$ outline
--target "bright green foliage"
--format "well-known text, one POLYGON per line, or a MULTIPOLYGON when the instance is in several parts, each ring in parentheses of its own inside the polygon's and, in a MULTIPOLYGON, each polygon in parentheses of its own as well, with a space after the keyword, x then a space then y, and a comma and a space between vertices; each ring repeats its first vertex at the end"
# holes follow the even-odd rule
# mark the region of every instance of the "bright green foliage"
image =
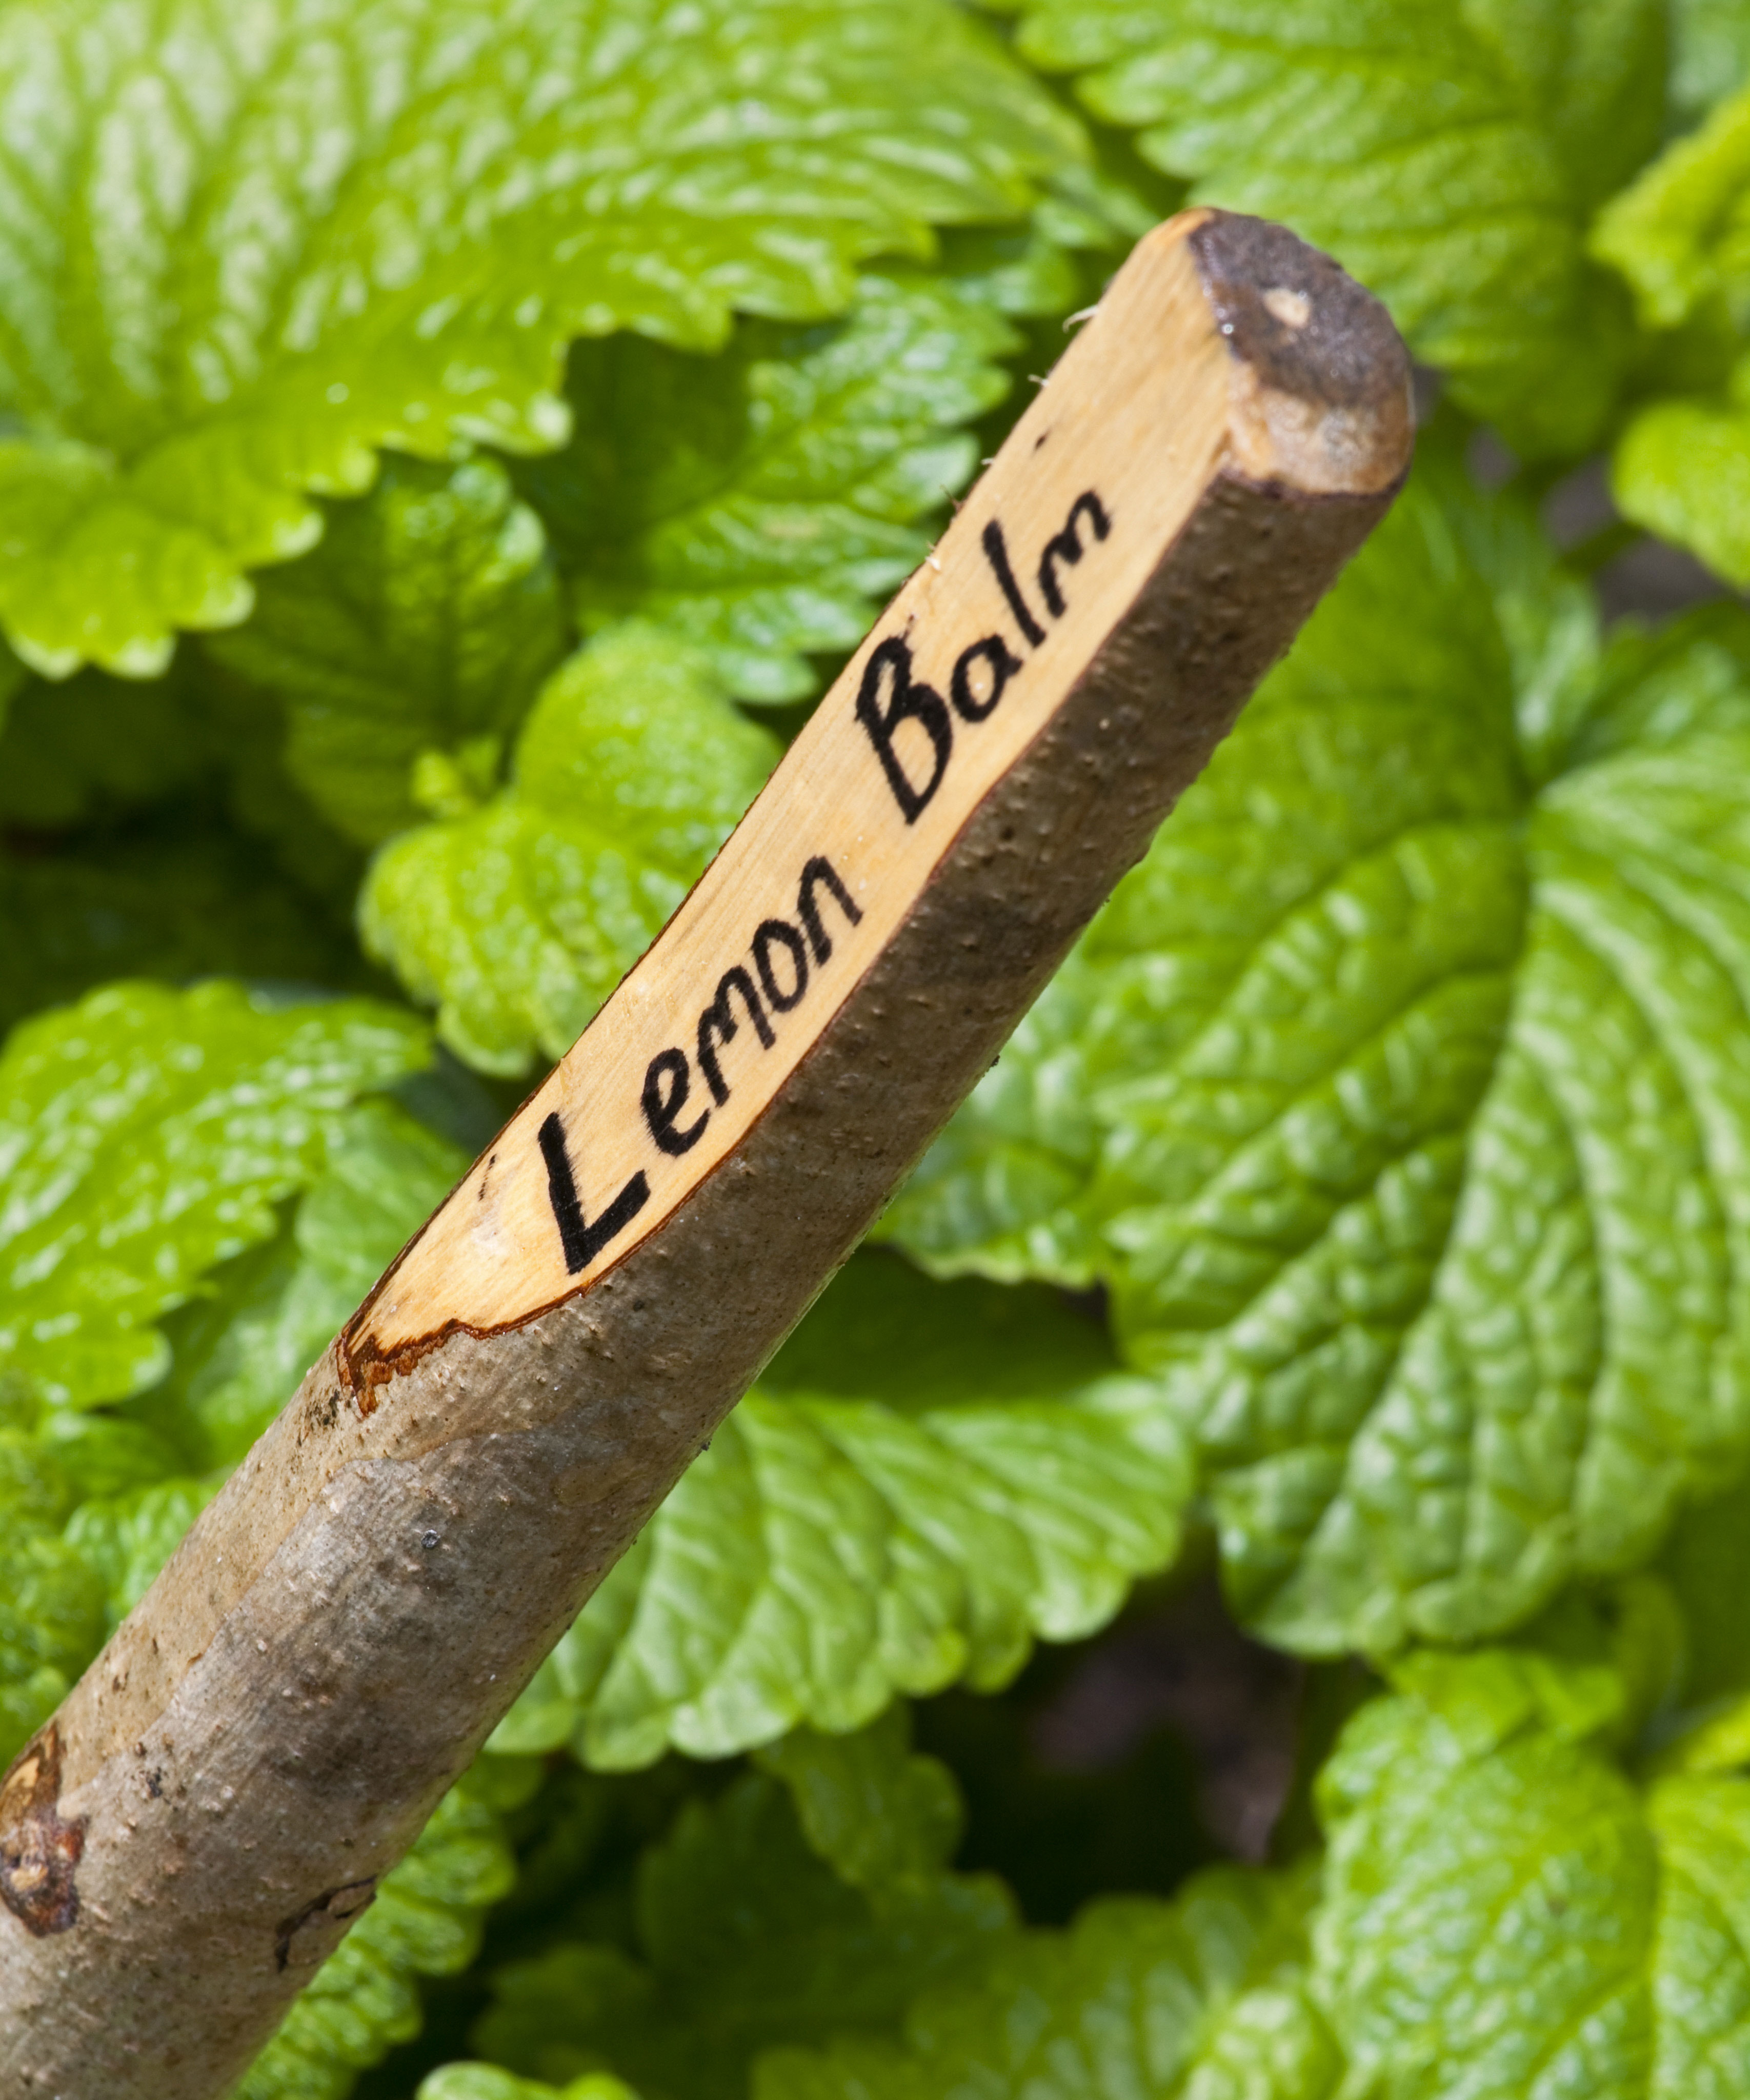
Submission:
POLYGON ((882 598, 924 558, 930 538, 915 522, 962 487, 974 464, 975 441, 957 429, 1003 397, 1009 380, 992 360, 1016 341, 1002 316, 940 280, 864 277, 850 320, 837 329, 745 323, 724 354, 707 359, 622 337, 577 346, 567 386, 577 433, 565 452, 524 465, 518 479, 554 527, 559 557, 576 578, 577 611, 586 632, 630 615, 662 625, 700 651, 723 686, 743 699, 770 702, 807 696, 816 685, 806 652, 846 652, 860 640, 882 598))
POLYGON ((156 1482, 110 1500, 93 1500, 80 1505, 66 1528, 65 1542, 98 1575, 104 1586, 108 1631, 114 1627, 139 1601, 193 1520, 221 1483, 219 1476, 201 1480, 175 1479, 156 1482))
POLYGON ((1323 2100, 1335 2091, 1342 2065, 1329 2033, 1305 1988, 1305 1913, 1317 1883, 1306 1875, 1278 1877, 1222 1868, 1197 1877, 1173 1904, 1112 1899, 1089 1907, 1067 1935, 1035 1933, 997 1952, 976 1982, 929 1994, 911 2009, 903 2044, 842 2041, 820 2054, 789 2049, 767 2055, 755 2073, 754 2100, 932 2100, 932 2096, 973 2092, 992 2100, 1323 2100))
POLYGON ((1722 401, 1686 399, 1662 401, 1646 409, 1632 422, 1616 450, 1613 481, 1616 500, 1626 515, 1663 536, 1686 545, 1717 573, 1741 585, 1750 582, 1750 367, 1734 373, 1731 398, 1722 401))
POLYGON ((670 915, 765 779, 777 752, 772 739, 734 711, 687 646, 640 627, 608 634, 572 659, 549 681, 518 738, 511 783, 484 805, 404 835, 374 862, 360 904, 367 946, 392 965, 415 997, 438 1003, 440 1036, 478 1070, 511 1074, 523 1071, 537 1048, 559 1057, 670 915))
POLYGON ((851 1734, 825 1735, 807 1727, 798 1728, 758 1754, 758 1764, 789 1787, 797 1818, 809 1846, 845 1883, 867 1894, 878 1906, 884 1895, 914 1891, 942 1871, 958 1845, 962 1818, 957 1789, 948 1768, 933 1758, 907 1755, 910 1734, 908 1709, 897 1704, 868 1727, 851 1734))
POLYGON ((1176 1437, 1151 1423, 1142 1434, 1096 1390, 1086 1397, 933 1411, 912 1419, 872 1402, 749 1394, 603 1584, 493 1740, 504 1749, 531 1749, 569 1740, 587 1762, 611 1770, 647 1764, 671 1744, 694 1756, 718 1756, 771 1738, 799 1720, 837 1730, 867 1721, 898 1691, 918 1694, 960 1679, 993 1689, 1020 1667, 1036 1635, 1064 1640, 1108 1620, 1137 1577, 1171 1560, 1187 1476, 1176 1437))
POLYGON ((1750 1189, 1734 1162, 1750 1137, 1750 1101, 1734 1049, 1750 991, 1750 710, 1739 624, 1706 616, 1655 642, 1628 633, 1602 652, 1589 607, 1511 510, 1458 494, 1435 459, 1349 573, 896 1208, 889 1229, 939 1264, 1109 1280, 1129 1349, 1202 1446, 1232 1595, 1271 1637, 1315 1652, 1487 1633, 1535 1609, 1572 1570, 1627 1568, 1652 1548, 1677 1493, 1735 1461, 1750 1433, 1749 1309, 1737 1255, 1750 1189))
POLYGON ((1283 219, 1342 261, 1385 299, 1418 355, 1444 369, 1455 396, 1533 452, 1575 451, 1597 435, 1614 393, 1626 329, 1615 289, 1587 262, 1581 240, 1587 216, 1657 145, 1663 115, 1664 11, 1655 0, 1474 0, 1463 9, 1390 0, 1029 0, 1020 46, 1041 64, 1078 72, 1078 91, 1100 117, 1139 130, 1142 151, 1161 169, 1195 179, 1194 197, 1283 219))
POLYGON ((94 1569, 58 1536, 60 1523, 77 1492, 66 1471, 36 1438, 10 1423, 0 1430, 0 1760, 7 1761, 60 1702, 101 1641, 104 1630, 103 1582, 94 1569))
POLYGON ((1138 1576, 1166 1564, 1175 1551, 1189 1480, 1182 1440, 1141 1380, 1096 1379, 1103 1352, 1077 1317, 1023 1295, 1013 1306, 978 1284, 936 1290, 885 1256, 853 1263, 771 1366, 771 1385, 744 1399, 578 1618, 493 1740, 502 1750, 542 1750, 567 1741, 590 1765, 621 1770, 650 1763, 670 1745, 708 1758, 771 1740, 800 1721, 832 1732, 861 1727, 899 1693, 931 1692, 962 1678, 990 1689, 1014 1675, 1036 1638, 1072 1639, 1109 1619, 1138 1576), (916 1356, 891 1350, 895 1332, 915 1338, 916 1356))
POLYGON ((329 1134, 351 1096, 418 1068, 429 1055, 425 1032, 404 1013, 358 1002, 273 1008, 218 981, 179 995, 145 983, 117 986, 18 1026, 0 1059, 0 1366, 36 1382, 56 1404, 86 1405, 136 1392, 165 1371, 169 1350, 150 1323, 189 1296, 204 1270, 274 1231, 273 1205, 319 1171, 329 1134))
POLYGON ((1645 319, 1652 325, 1674 328, 1713 300, 1722 299, 1743 310, 1750 294, 1750 92, 1724 102, 1697 131, 1679 140, 1601 214, 1591 240, 1595 253, 1620 270, 1633 287, 1645 319))
MULTIPOLYGON (((1731 361, 1733 334, 1750 322, 1750 89, 1722 103, 1695 133, 1678 140, 1602 214, 1592 238, 1594 251, 1628 279, 1646 322, 1670 329, 1682 325, 1713 339, 1715 366, 1731 361)), ((1618 443, 1614 467, 1615 497, 1627 515, 1665 537, 1689 546, 1721 575, 1741 585, 1750 578, 1750 364, 1739 360, 1724 395, 1684 393, 1652 402, 1632 419, 1618 443)), ((1706 384, 1705 372, 1689 383, 1706 384)))
POLYGON ((1673 51, 1670 88, 1673 102, 1685 114, 1699 113, 1743 84, 1750 75, 1750 17, 1738 0, 1675 0, 1672 10, 1673 51))
POLYGON ((371 845, 419 819, 413 779, 421 753, 509 737, 520 721, 541 682, 565 651, 565 629, 541 520, 516 498, 504 467, 484 458, 449 468, 397 458, 387 465, 371 496, 360 503, 331 506, 322 543, 304 560, 267 572, 257 585, 254 617, 206 645, 217 660, 285 703, 289 717, 285 765, 316 805, 346 836, 371 845))
POLYGON ((0 19, 0 233, 8 259, 0 307, 0 400, 24 426, 0 447, 0 621, 27 661, 57 673, 87 658, 136 676, 162 668, 176 628, 232 626, 251 610, 244 569, 303 552, 322 529, 308 494, 356 494, 369 486, 379 445, 434 458, 470 439, 528 452, 562 441, 568 421, 555 381, 567 339, 624 328, 703 348, 723 340, 731 307, 798 318, 843 308, 857 259, 881 251, 928 252, 928 223, 1010 218, 1029 201, 1029 180, 1079 143, 1045 98, 946 0, 720 0, 676 13, 643 0, 276 0, 237 19, 199 1, 108 0, 78 16, 24 0, 0 19))
POLYGON ((944 1860, 957 1835, 954 1797, 924 1760, 906 1759, 903 1732, 889 1728, 859 1761, 895 1821, 884 1843, 908 1860, 907 1873, 842 1878, 842 1846, 811 1846, 821 1820, 815 1815, 807 1837, 783 1785, 764 1774, 747 1774, 709 1804, 695 1799, 638 1868, 634 1910, 635 1957, 609 1945, 564 1942, 494 1978, 495 2001, 471 2036, 477 2051, 519 2073, 559 2081, 605 2064, 639 2088, 681 2100, 731 2100, 743 2091, 749 2059, 771 2041, 821 2036, 836 2028, 890 2030, 917 1992, 968 1968, 1010 1932, 1013 1912, 1000 1884, 947 1872, 944 1860))
MULTIPOLYGON (((169 1371, 127 1411, 50 1407, 20 1397, 1 1415, 0 1439, 0 1758, 7 1758, 57 1703, 104 1639, 144 1593, 231 1465, 243 1455, 406 1239, 456 1180, 466 1156, 391 1103, 378 1099, 320 1117, 314 1145, 325 1156, 285 1228, 219 1266, 161 1327, 127 1330, 169 1361, 169 1371)), ((185 1175, 201 1154, 173 1140, 173 1164, 185 1175)), ((67 1362, 77 1362, 84 1344, 77 1326, 66 1331, 67 1362)))
POLYGON ((312 1180, 290 1224, 272 1240, 218 1271, 206 1295, 183 1310, 167 1326, 174 1361, 166 1389, 210 1464, 229 1466, 241 1458, 295 1389, 303 1374, 363 1300, 391 1261, 448 1193, 466 1167, 466 1154, 387 1102, 372 1101, 356 1107, 335 1127, 324 1171, 312 1180))
POLYGON ((1608 1670, 1498 1650, 1463 1660, 1422 1657, 1401 1674, 1399 1695, 1363 1710, 1319 1782, 1331 1846, 1316 1935, 1320 1985, 1350 2061, 1353 2089, 1400 2100, 1468 2093, 1584 2093, 1600 2100, 1663 2100, 1741 2093, 1750 2070, 1750 1783, 1739 1777, 1677 1772, 1640 1796, 1600 1748, 1599 1732, 1617 1717, 1622 1687, 1608 1670))
MULTIPOLYGON (((449 1975, 466 1967, 478 1950, 484 1910, 509 1891, 515 1866, 498 1816, 466 1778, 444 1798, 408 1855, 386 1877, 371 1904, 293 2007, 277 2033, 235 2091, 233 2100, 344 2100, 359 2070, 378 2062, 392 2045, 418 2032, 421 2021, 418 1978, 449 1975)), ((567 2100, 621 2100, 615 2092, 567 2096, 567 2100)), ((488 2087, 479 2100, 501 2100, 488 2087)))
POLYGON ((630 2088, 605 2073, 590 2073, 567 2083, 563 2090, 540 2081, 522 2080, 496 2067, 480 2063, 457 2063, 444 2066, 422 2082, 415 2100, 637 2100, 630 2088))

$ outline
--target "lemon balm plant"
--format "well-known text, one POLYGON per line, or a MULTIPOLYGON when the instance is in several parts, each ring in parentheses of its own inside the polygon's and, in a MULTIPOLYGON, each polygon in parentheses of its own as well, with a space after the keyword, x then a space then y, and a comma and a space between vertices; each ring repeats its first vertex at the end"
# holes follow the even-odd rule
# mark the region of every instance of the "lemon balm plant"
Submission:
POLYGON ((1187 196, 1270 214, 1332 251, 1386 301, 1440 395, 1411 488, 882 1224, 621 1563, 245 2080, 251 2100, 422 2093, 425 2100, 832 2100, 980 2090, 1132 2095, 1750 2094, 1750 1651, 1741 1630, 1750 1381, 1750 630, 1734 592, 1750 582, 1750 12, 1722 1, 1056 0, 986 14, 936 0, 389 0, 0 3, 0 1736, 23 1744, 515 1093, 567 1046, 687 890, 847 651, 1138 232, 1187 196), (997 1789, 986 1727, 1034 1643, 1085 1640, 1211 1541, 1235 1621, 1306 1666, 1299 1771, 1271 1862, 1180 1874, 1197 1811, 1183 1775, 1144 1806, 1113 1776, 1095 1812, 1136 1836, 1072 1922, 1022 1911, 1044 1824, 1022 1813, 958 1865, 961 1789, 997 1789), (1608 617, 1612 558, 1641 531, 1700 558, 1718 588, 1678 615, 1608 617), (1562 550, 1544 499, 1603 461, 1624 523, 1562 550), (1487 428, 1515 465, 1486 491, 1465 465, 1487 428))

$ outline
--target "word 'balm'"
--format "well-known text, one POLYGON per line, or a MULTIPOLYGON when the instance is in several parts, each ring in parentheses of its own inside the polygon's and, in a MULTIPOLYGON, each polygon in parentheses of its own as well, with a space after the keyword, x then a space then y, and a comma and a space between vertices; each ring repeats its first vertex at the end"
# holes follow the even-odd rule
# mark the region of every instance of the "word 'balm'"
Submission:
POLYGON ((7 2004, 55 2005, 0 2037, 0 2089, 199 2098, 226 2089, 599 1581, 965 1094, 1399 484, 1411 443, 1407 360, 1384 311, 1327 259, 1260 221, 1198 210, 1142 241, 921 568, 874 626, 727 845, 642 961, 380 1283, 0 1791, 0 1991, 7 2004))

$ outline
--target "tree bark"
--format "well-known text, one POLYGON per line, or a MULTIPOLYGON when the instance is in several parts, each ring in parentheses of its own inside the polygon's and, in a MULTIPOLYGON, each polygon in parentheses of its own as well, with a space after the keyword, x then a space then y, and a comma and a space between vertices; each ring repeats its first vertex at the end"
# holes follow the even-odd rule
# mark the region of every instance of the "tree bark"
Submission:
POLYGON ((966 1092, 1400 483, 1411 445, 1407 361, 1384 311, 1328 260, 1259 221, 1193 211, 1142 243, 925 565, 904 587, 696 890, 572 1050, 390 1270, 0 1789, 0 2091, 82 2100, 205 2100, 237 2076, 567 1626, 966 1092))

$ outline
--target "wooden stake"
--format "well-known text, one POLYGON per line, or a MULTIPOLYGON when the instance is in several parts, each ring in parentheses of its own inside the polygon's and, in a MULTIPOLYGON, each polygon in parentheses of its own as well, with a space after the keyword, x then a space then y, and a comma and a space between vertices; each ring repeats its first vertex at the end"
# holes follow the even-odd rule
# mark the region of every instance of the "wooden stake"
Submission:
POLYGON ((921 570, 903 587, 698 886, 574 1048, 391 1269, 0 1789, 0 2091, 80 2100, 204 2100, 238 2075, 571 1620, 966 1093, 1399 484, 1412 440, 1405 356, 1384 311, 1328 260, 1262 222, 1200 210, 1180 215, 1141 244, 921 570))

